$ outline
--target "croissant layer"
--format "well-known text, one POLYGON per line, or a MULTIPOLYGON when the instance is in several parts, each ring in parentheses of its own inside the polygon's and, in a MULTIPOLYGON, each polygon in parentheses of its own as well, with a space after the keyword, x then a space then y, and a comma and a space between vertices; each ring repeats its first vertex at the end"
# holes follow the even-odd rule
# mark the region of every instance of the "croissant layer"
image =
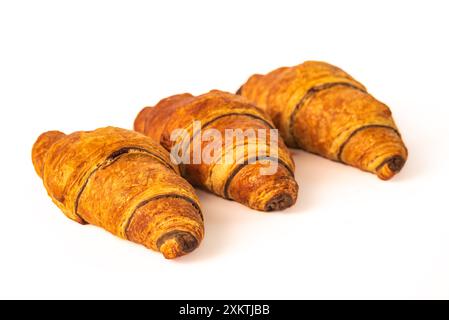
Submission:
POLYGON ((90 131, 80 131, 67 135, 57 131, 50 131, 41 135, 33 146, 32 157, 36 171, 42 179, 49 195, 53 201, 69 218, 83 224, 92 224, 103 228, 115 235, 143 245, 161 253, 167 258, 175 258, 192 251, 200 244, 204 233, 203 220, 198 199, 189 183, 179 175, 179 168, 171 163, 169 155, 163 147, 141 134, 120 128, 108 127, 90 131))
POLYGON ((154 107, 146 107, 138 115, 134 124, 135 130, 143 133, 160 142, 165 148, 173 153, 179 143, 179 139, 173 139, 173 133, 181 129, 188 133, 187 143, 190 162, 181 164, 181 171, 184 177, 194 185, 210 191, 224 198, 234 200, 252 208, 263 211, 282 210, 294 204, 297 198, 298 186, 294 178, 294 164, 289 152, 281 138, 275 139, 274 126, 267 114, 244 98, 225 92, 215 90, 196 97, 189 94, 180 94, 162 100, 154 107), (228 132, 257 132, 256 136, 246 135, 240 141, 236 138, 230 142, 225 137, 228 132), (202 131, 203 135, 209 128, 222 139, 217 141, 198 136, 202 131), (201 152, 199 162, 192 161, 198 154, 194 147, 195 140, 199 143, 201 152), (207 153, 217 144, 220 151, 207 153), (210 154, 210 161, 204 161, 204 153, 210 154), (195 128, 194 121, 199 123, 200 132, 195 128), (259 136, 259 132, 265 133, 264 139, 259 136))
POLYGON ((301 148, 313 153, 374 173, 380 178, 386 180, 398 173, 406 161, 408 153, 388 107, 368 93, 365 87, 341 69, 323 62, 309 61, 297 66, 280 68, 265 75, 254 75, 239 89, 238 93, 252 101, 265 110, 272 118, 288 146, 301 148))

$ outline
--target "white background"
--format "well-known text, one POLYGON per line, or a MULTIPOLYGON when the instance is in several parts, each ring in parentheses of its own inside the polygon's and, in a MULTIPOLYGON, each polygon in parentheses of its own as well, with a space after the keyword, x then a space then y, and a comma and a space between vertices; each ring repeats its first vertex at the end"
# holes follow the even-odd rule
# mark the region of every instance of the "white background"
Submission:
POLYGON ((449 56, 448 37, 449 25, 447 1, 290 1, 176 1, 2 1, 0 5, 0 107, 1 117, 0 298, 400 298, 449 298, 449 208, 448 201, 449 117, 448 92, 449 56), (144 105, 152 105, 166 96, 182 92, 200 94, 215 88, 234 92, 252 73, 263 73, 284 65, 294 65, 308 59, 323 60, 338 65, 366 85, 372 94, 390 106, 410 152, 409 160, 401 173, 391 181, 383 182, 372 175, 294 149, 300 193, 298 204, 284 212, 260 213, 204 192, 199 192, 205 214, 206 236, 201 246, 193 253, 176 261, 165 261, 161 255, 134 244, 121 240, 96 227, 79 225, 69 220, 54 206, 33 169, 30 156, 32 144, 41 132, 57 129, 67 133, 110 125, 131 128, 135 115, 144 105))

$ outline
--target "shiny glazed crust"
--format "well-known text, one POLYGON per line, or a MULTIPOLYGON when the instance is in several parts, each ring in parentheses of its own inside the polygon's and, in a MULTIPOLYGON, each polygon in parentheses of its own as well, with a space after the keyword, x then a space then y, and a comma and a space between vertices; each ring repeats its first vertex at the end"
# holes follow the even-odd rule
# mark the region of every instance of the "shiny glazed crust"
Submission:
POLYGON ((138 133, 120 128, 108 127, 90 131, 80 131, 67 135, 57 131, 50 131, 42 134, 34 144, 32 152, 33 164, 37 173, 42 179, 49 195, 53 201, 64 213, 67 217, 82 224, 88 223, 101 227, 115 235, 135 242, 162 253, 167 258, 175 258, 194 250, 202 240, 204 232, 203 220, 198 200, 192 187, 180 176, 178 167, 172 164, 168 153, 158 144, 138 133))
MULTIPOLYGON (((213 163, 183 164, 181 170, 184 177, 194 185, 210 191, 224 198, 234 200, 254 209, 264 211, 281 210, 291 206, 297 201, 298 186, 294 178, 294 163, 288 150, 280 137, 278 143, 277 156, 273 158, 254 158, 256 147, 256 140, 248 138, 244 142, 239 144, 235 141, 231 148, 226 149, 224 138, 222 154, 214 155, 213 163), (277 161, 277 168, 273 175, 262 175, 260 169, 277 161), (224 161, 220 162, 221 158, 234 153, 242 155, 241 161, 236 161, 229 163, 224 161)), ((143 133, 160 142, 167 150, 171 151, 177 141, 170 140, 175 129, 186 129, 191 137, 195 137, 193 125, 194 120, 200 121, 202 130, 209 129, 215 129, 224 137, 225 130, 234 129, 252 129, 256 130, 260 129, 268 131, 274 127, 270 119, 261 109, 256 107, 247 100, 239 96, 216 90, 196 97, 189 94, 181 94, 169 97, 160 101, 155 107, 146 107, 138 115, 134 124, 135 130, 143 133)), ((262 145, 259 140, 259 148, 263 147, 269 155, 270 142, 268 137, 262 145)), ((202 150, 207 149, 211 141, 201 141, 202 150)))
POLYGON ((288 146, 301 148, 308 151, 373 173, 383 180, 388 180, 401 170, 407 158, 407 151, 392 117, 390 109, 367 92, 365 87, 339 68, 323 62, 309 61, 297 66, 280 68, 265 75, 254 75, 238 90, 239 94, 257 104, 269 114, 288 146))

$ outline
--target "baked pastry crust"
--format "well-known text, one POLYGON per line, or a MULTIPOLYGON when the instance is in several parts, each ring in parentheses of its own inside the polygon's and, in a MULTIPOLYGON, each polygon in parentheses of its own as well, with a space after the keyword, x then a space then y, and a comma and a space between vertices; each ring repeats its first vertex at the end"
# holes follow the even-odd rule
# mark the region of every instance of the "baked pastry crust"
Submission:
MULTIPOLYGON (((234 200, 254 209, 263 211, 282 210, 294 204, 297 198, 298 186, 294 178, 294 163, 288 150, 280 137, 277 146, 272 145, 268 133, 265 141, 250 139, 245 139, 244 143, 238 145, 236 141, 226 150, 225 139, 222 139, 222 154, 216 156, 211 164, 202 162, 198 164, 190 163, 181 165, 182 175, 192 184, 212 192, 224 198, 234 200), (267 166, 271 162, 278 162, 276 173, 269 175, 260 175, 260 169, 267 166), (241 154, 243 158, 237 159, 231 163, 221 161, 227 154, 241 154), (255 158, 256 150, 265 149, 268 156, 274 150, 276 157, 263 157, 255 158)), ((216 90, 212 90, 208 93, 199 96, 195 96, 186 93, 172 96, 161 100, 156 106, 144 108, 138 115, 134 124, 135 130, 143 133, 160 142, 170 152, 177 142, 170 139, 173 132, 178 129, 184 129, 188 132, 190 137, 195 137, 193 121, 200 121, 201 130, 210 129, 216 129, 224 137, 226 130, 239 130, 252 129, 267 132, 275 127, 265 112, 242 97, 216 90)), ((210 145, 211 141, 201 141, 202 151, 210 145)), ((193 153, 193 147, 189 151, 193 153)))
POLYGON ((195 249, 202 240, 204 232, 203 220, 198 199, 192 187, 179 174, 179 168, 171 163, 169 154, 158 144, 147 137, 133 131, 112 127, 107 127, 91 131, 80 131, 67 135, 58 131, 50 131, 42 134, 33 146, 32 159, 36 171, 43 180, 44 185, 53 202, 60 208, 67 217, 82 224, 92 224, 103 228, 115 235, 135 242, 162 253, 167 258, 174 258, 185 254, 195 249))
POLYGON ((255 103, 269 114, 288 146, 300 148, 336 161, 344 163, 375 174, 380 178, 386 180, 391 178, 401 170, 407 158, 408 153, 389 108, 369 94, 364 86, 342 70, 325 62, 309 61, 297 66, 279 68, 265 75, 254 75, 238 90, 239 94, 255 103))

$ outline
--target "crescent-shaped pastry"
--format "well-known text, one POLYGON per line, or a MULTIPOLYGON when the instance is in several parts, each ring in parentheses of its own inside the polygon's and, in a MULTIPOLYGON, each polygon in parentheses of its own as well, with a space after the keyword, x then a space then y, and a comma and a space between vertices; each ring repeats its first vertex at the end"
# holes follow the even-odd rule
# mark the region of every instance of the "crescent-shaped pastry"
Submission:
MULTIPOLYGON (((247 137, 239 143, 237 139, 230 144, 226 144, 226 138, 222 138, 220 144, 220 151, 213 155, 210 162, 201 161, 181 164, 182 175, 192 184, 212 192, 224 198, 234 200, 254 209, 264 211, 281 210, 293 205, 297 198, 298 186, 294 178, 294 164, 289 152, 280 137, 275 145, 271 137, 274 127, 269 117, 260 109, 241 97, 217 90, 198 96, 193 96, 189 94, 181 94, 169 97, 160 101, 155 107, 147 107, 142 110, 137 117, 134 124, 135 130, 143 133, 160 142, 167 150, 172 151, 178 141, 173 139, 173 133, 177 130, 183 130, 188 133, 189 139, 188 144, 193 145, 192 141, 198 137, 198 132, 194 127, 194 121, 200 124, 198 128, 203 132, 212 130, 222 137, 226 137, 226 132, 249 131, 259 131, 267 133, 266 139, 247 137), (275 164, 275 169, 269 174, 263 174, 261 169, 275 164), (240 155, 233 158, 228 156, 233 154, 240 155), (223 159, 232 159, 224 162, 223 159)), ((200 138, 201 150, 207 150, 214 142, 210 140, 200 138)), ((191 159, 198 155, 194 148, 190 148, 191 159)))
POLYGON ((397 127, 394 122, 389 108, 369 94, 364 86, 339 68, 323 62, 308 61, 297 66, 280 68, 265 75, 254 75, 236 92, 257 104, 269 114, 289 147, 297 147, 333 160, 341 162, 375 174, 380 178, 386 180, 391 178, 401 170, 407 158, 407 151, 397 127))
POLYGON ((115 235, 143 245, 160 252, 167 258, 174 258, 193 251, 201 242, 204 232, 203 220, 198 200, 192 187, 180 176, 178 167, 172 164, 167 151, 149 138, 136 132, 112 127, 108 127, 90 131, 80 131, 67 135, 58 131, 44 132, 33 145, 32 158, 35 170, 42 179, 49 196, 67 217, 82 224, 92 224, 103 228, 115 235))

